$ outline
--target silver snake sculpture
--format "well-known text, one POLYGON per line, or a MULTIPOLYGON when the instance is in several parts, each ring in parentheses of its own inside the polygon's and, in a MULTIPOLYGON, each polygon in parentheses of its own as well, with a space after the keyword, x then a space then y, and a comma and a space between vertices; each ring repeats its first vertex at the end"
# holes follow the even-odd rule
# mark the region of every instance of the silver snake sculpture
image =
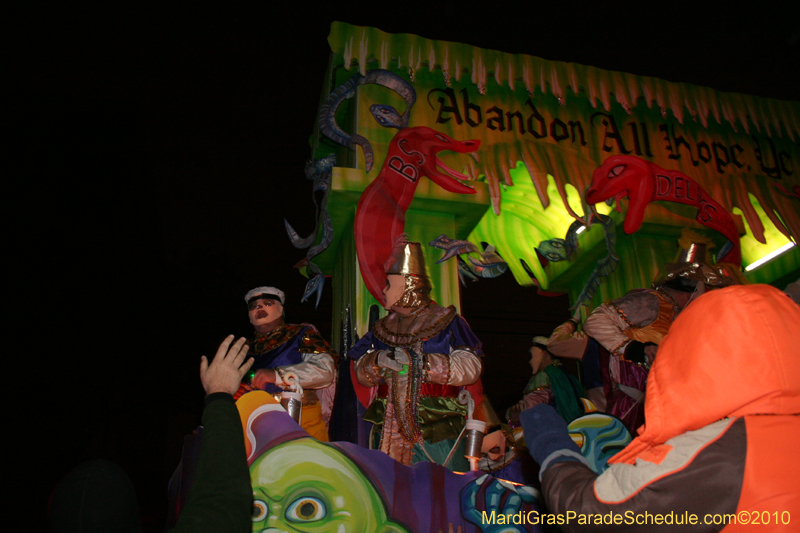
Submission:
MULTIPOLYGON (((373 152, 369 140, 357 134, 349 135, 336 124, 335 115, 342 102, 354 96, 357 88, 366 84, 377 84, 393 90, 402 97, 406 105, 403 116, 391 105, 375 104, 370 107, 370 111, 377 122, 382 126, 400 129, 407 127, 411 109, 416 100, 416 93, 413 87, 406 81, 390 71, 379 69, 369 71, 365 76, 358 73, 331 92, 320 107, 318 122, 321 133, 335 142, 354 150, 356 145, 361 146, 365 157, 367 173, 371 170, 374 160, 373 152)), ((327 249, 333 239, 333 224, 327 209, 327 202, 330 191, 332 170, 336 163, 336 155, 332 155, 307 162, 305 169, 306 178, 313 182, 312 196, 316 209, 316 222, 314 231, 308 236, 304 238, 297 233, 288 221, 284 218, 285 228, 294 247, 300 249, 308 249, 305 260, 308 271, 311 276, 305 288, 301 303, 316 294, 316 307, 318 307, 324 286, 325 276, 312 259, 327 249), (322 228, 322 239, 317 245, 312 246, 322 228), (323 192, 322 200, 317 203, 317 192, 323 192)))
MULTIPOLYGON (((601 284, 603 279, 613 273, 620 261, 615 251, 616 235, 614 221, 609 216, 600 214, 591 208, 586 227, 590 228, 597 220, 602 224, 607 254, 598 261, 590 276, 570 310, 577 310, 586 301, 591 299, 601 284)), ((584 225, 582 221, 575 221, 570 226, 564 239, 557 238, 541 241, 536 250, 549 261, 555 262, 567 260, 578 247, 577 232, 584 225)))

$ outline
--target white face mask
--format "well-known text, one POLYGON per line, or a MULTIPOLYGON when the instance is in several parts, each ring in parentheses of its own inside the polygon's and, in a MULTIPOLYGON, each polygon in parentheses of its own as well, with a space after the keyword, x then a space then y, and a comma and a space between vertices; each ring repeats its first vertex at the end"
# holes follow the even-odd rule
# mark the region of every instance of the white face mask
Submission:
POLYGON ((258 300, 252 301, 249 305, 248 313, 251 324, 255 326, 259 326, 271 323, 282 317, 283 311, 283 307, 278 300, 267 298, 259 298, 258 300))

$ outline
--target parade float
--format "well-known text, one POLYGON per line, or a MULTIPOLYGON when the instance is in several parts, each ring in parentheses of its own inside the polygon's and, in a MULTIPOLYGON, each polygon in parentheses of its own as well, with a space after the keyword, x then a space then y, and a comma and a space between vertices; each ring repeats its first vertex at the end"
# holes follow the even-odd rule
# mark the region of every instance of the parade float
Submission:
MULTIPOLYGON (((289 238, 306 256, 299 265, 309 280, 303 299, 317 303, 327 277, 334 278, 333 346, 350 347, 353 333, 363 336, 383 308, 384 264, 397 238, 404 233, 423 246, 435 302, 460 308, 460 279, 512 275, 520 285, 535 285, 544 291, 568 293, 573 307, 592 307, 635 288, 648 287, 661 266, 675 260, 677 238, 686 226, 715 243, 715 261, 743 269, 750 282, 784 285, 800 277, 800 250, 794 245, 800 232, 800 104, 720 92, 701 87, 422 38, 414 35, 391 35, 376 29, 334 23, 329 37, 331 57, 325 78, 306 176, 314 184, 317 230, 303 237, 286 221, 289 238), (761 267, 748 269, 773 252, 782 252, 761 267)), ((362 530, 451 532, 540 530, 536 491, 472 472, 460 476, 426 461, 407 467, 378 452, 351 443, 323 444, 312 440, 277 406, 253 393, 239 400, 256 502, 254 531, 264 527, 334 527, 344 519, 362 530)), ((591 453, 604 463, 610 452, 599 448, 591 453)), ((593 425, 587 422, 576 436, 583 439, 593 425)))
POLYGON ((334 280, 334 346, 338 346, 342 311, 351 306, 355 330, 362 335, 367 329, 370 305, 379 304, 384 282, 381 266, 395 237, 405 231, 413 241, 433 244, 425 251, 437 303, 459 307, 459 275, 491 276, 507 269, 520 285, 536 285, 543 290, 568 293, 572 306, 582 302, 591 307, 636 288, 649 286, 659 267, 675 259, 677 238, 686 226, 714 240, 716 260, 743 267, 748 281, 784 285, 800 277, 800 250, 794 245, 800 232, 800 103, 719 92, 709 88, 519 55, 336 22, 329 36, 331 57, 325 79, 307 175, 324 195, 318 212, 318 231, 304 239, 294 233, 293 243, 307 249, 308 299, 330 275, 334 280), (460 242, 461 261, 436 262, 460 245, 437 244, 436 240, 460 242), (788 250, 758 268, 747 270, 759 260, 779 250, 788 250))

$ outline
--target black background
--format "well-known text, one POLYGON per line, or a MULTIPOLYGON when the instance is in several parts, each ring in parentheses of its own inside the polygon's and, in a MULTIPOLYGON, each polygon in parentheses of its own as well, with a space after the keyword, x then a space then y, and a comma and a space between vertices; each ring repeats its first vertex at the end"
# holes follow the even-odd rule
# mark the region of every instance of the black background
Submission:
MULTIPOLYGON (((11 392, 4 477, 14 488, 17 510, 35 531, 42 528, 47 498, 58 479, 85 458, 106 457, 124 466, 136 484, 146 531, 163 529, 166 480, 178 461, 182 437, 198 423, 203 394, 197 375, 200 354, 212 355, 225 334, 250 334, 242 298, 247 289, 264 284, 280 286, 287 294, 287 319, 314 323, 329 337, 331 320, 331 279, 327 283, 320 308, 298 303, 306 280, 291 268, 305 254, 291 247, 282 225, 285 216, 303 236, 314 228, 310 186, 303 173, 329 53, 326 40, 332 20, 472 45, 707 86, 719 90, 798 100, 798 20, 776 1, 745 8, 736 3, 637 4, 603 3, 428 2, 420 4, 355 1, 315 7, 308 3, 245 9, 208 3, 78 7, 31 4, 6 18, 13 29, 4 56, 10 60, 4 90, 6 123, 4 189, 7 313, 4 383, 11 392)), ((526 353, 532 334, 547 333, 567 315, 565 298, 547 298, 516 286, 510 275, 473 284, 462 291, 464 313, 487 350, 485 388, 500 410, 518 396, 530 374, 526 353)))

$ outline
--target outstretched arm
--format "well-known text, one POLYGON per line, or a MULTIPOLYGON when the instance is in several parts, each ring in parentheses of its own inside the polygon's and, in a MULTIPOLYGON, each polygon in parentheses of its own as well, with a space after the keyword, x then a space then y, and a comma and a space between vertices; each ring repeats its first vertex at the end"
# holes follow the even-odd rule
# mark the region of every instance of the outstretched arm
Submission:
POLYGON ((243 433, 238 411, 231 396, 237 389, 242 378, 252 364, 252 360, 244 361, 248 349, 243 338, 231 345, 233 338, 232 334, 224 340, 210 364, 205 356, 201 357, 200 379, 207 393, 206 404, 203 414, 203 428, 200 452, 193 485, 190 490, 186 504, 172 533, 199 533, 225 531, 245 533, 251 529, 252 490, 245 452, 243 433))
POLYGON ((298 349, 301 355, 302 361, 298 363, 286 365, 274 368, 257 370, 251 383, 257 388, 262 389, 269 383, 273 383, 282 388, 287 389, 292 388, 283 378, 288 371, 296 374, 301 386, 305 389, 320 389, 328 387, 334 382, 336 374, 336 363, 339 357, 331 348, 327 341, 321 336, 313 326, 309 325, 302 335, 298 349))
POLYGON ((746 434, 744 418, 723 420, 670 439, 667 448, 658 463, 640 459, 633 463, 617 462, 599 475, 592 470, 569 435, 566 423, 551 406, 539 405, 521 413, 520 418, 529 452, 540 467, 542 490, 549 512, 571 518, 567 524, 558 526, 564 531, 587 531, 587 525, 594 526, 593 531, 647 532, 654 530, 654 524, 667 524, 664 530, 682 524, 689 530, 687 524, 697 525, 690 530, 718 531, 722 526, 713 527, 700 521, 715 514, 733 514, 737 509, 744 466, 746 434), (655 523, 655 514, 675 520, 674 526, 667 521, 655 523))
POLYGON ((598 306, 586 320, 584 326, 586 333, 594 338, 610 352, 617 355, 624 355, 628 346, 633 341, 623 332, 633 327, 642 327, 651 323, 658 317, 659 301, 656 295, 650 292, 638 292, 636 293, 628 294, 614 301, 598 306))
POLYGON ((335 376, 335 363, 330 353, 304 353, 300 355, 303 361, 297 364, 283 366, 272 369, 258 369, 253 378, 252 383, 257 389, 262 389, 269 383, 274 383, 280 387, 290 388, 289 384, 284 381, 282 376, 289 372, 295 372, 303 388, 314 389, 324 388, 332 384, 335 376))

